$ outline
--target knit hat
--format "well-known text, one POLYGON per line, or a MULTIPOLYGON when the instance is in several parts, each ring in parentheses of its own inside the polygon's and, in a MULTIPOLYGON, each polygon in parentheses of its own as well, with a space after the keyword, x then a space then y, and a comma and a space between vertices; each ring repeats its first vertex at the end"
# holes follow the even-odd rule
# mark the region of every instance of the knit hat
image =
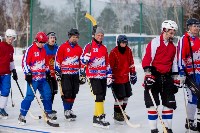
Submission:
POLYGON ((95 34, 95 35, 99 33, 105 34, 104 33, 104 31, 102 27, 97 27, 95 34))

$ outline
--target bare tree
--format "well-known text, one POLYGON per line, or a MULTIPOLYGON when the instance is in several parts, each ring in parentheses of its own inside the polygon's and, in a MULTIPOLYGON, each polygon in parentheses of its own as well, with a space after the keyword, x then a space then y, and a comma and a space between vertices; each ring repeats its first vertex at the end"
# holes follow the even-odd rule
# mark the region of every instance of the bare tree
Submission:
MULTIPOLYGON (((22 38, 25 34, 26 36, 26 31, 27 23, 29 20, 29 8, 28 4, 24 3, 23 4, 21 0, 1 0, 3 9, 3 17, 4 21, 1 21, 5 23, 4 26, 4 31, 9 28, 15 29, 17 32, 18 37, 17 41, 17 45, 18 47, 22 46, 21 41, 22 38)), ((28 0, 23 0, 23 2, 28 2, 29 4, 28 0)))
MULTIPOLYGON (((109 7, 113 8, 114 11, 117 16, 118 20, 120 27, 119 25, 118 33, 122 33, 126 32, 124 31, 124 27, 127 25, 129 25, 129 27, 132 27, 133 26, 135 19, 136 21, 136 16, 140 15, 139 14, 139 5, 137 5, 131 0, 110 0, 110 3, 113 3, 109 5, 111 6, 109 7)), ((131 31, 130 29, 129 31, 131 31)))

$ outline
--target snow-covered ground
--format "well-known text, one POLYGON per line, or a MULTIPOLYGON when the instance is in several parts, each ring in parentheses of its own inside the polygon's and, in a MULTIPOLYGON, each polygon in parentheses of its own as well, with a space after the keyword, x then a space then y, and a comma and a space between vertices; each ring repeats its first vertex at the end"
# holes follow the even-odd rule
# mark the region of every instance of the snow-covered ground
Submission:
MULTIPOLYGON (((109 129, 96 128, 92 126, 93 111, 94 105, 94 100, 92 95, 91 95, 89 87, 87 83, 84 85, 80 86, 80 90, 75 101, 74 105, 73 110, 77 115, 77 120, 73 122, 69 122, 65 120, 64 115, 61 98, 60 97, 60 93, 57 94, 54 101, 53 109, 58 111, 57 115, 58 117, 57 121, 60 125, 60 127, 51 127, 46 124, 43 119, 39 120, 35 120, 27 114, 26 118, 27 122, 25 126, 18 125, 18 117, 20 112, 20 108, 22 97, 17 86, 15 81, 12 79, 12 84, 13 98, 15 105, 13 108, 11 103, 10 96, 6 110, 10 117, 6 120, 0 119, 0 132, 43 132, 62 133, 66 132, 81 133, 127 133, 150 133, 150 131, 147 119, 147 112, 144 103, 142 81, 143 83, 144 73, 141 64, 138 59, 135 59, 135 63, 137 72, 138 80, 136 84, 132 87, 133 91, 133 95, 130 99, 126 110, 127 114, 131 117, 130 122, 134 124, 138 123, 142 124, 140 128, 132 128, 126 125, 127 124, 122 125, 118 125, 114 123, 113 118, 113 107, 114 99, 111 91, 108 87, 107 94, 105 102, 105 108, 106 118, 111 124, 109 129)), ((176 95, 177 105, 177 109, 174 111, 173 128, 174 133, 184 133, 185 130, 184 126, 186 113, 185 114, 184 98, 183 91, 181 88, 176 95)), ((15 63, 19 79, 18 81, 21 88, 24 91, 26 85, 26 81, 24 79, 24 75, 21 66, 22 54, 21 50, 17 50, 16 54, 14 55, 15 63)), ((35 99, 32 103, 30 110, 35 116, 42 115, 41 110, 35 99)), ((158 120, 158 127, 160 132, 163 133, 162 128, 160 123, 158 120)), ((162 106, 159 106, 159 112, 161 112, 162 106)))

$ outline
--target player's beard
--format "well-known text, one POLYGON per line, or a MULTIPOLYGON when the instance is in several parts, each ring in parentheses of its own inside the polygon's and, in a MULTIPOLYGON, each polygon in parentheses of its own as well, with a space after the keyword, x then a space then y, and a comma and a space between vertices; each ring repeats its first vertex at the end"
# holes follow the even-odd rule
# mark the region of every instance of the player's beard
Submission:
POLYGON ((126 49, 126 45, 125 47, 120 47, 122 46, 118 45, 118 49, 121 54, 124 54, 126 49))

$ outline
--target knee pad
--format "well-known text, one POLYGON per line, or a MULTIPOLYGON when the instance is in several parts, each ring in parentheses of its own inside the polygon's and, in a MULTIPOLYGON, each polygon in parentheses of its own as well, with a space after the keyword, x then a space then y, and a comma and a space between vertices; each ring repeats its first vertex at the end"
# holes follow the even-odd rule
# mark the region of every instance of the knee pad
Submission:
POLYGON ((8 97, 10 92, 10 88, 3 88, 1 92, 1 96, 8 97))
POLYGON ((42 96, 43 100, 51 100, 52 96, 52 94, 50 92, 49 94, 43 95, 42 96))
POLYGON ((165 106, 169 108, 171 108, 175 110, 177 108, 176 103, 176 101, 174 100, 169 100, 164 103, 162 104, 165 106))
POLYGON ((25 100, 32 101, 34 100, 34 95, 27 95, 25 98, 25 100))
POLYGON ((95 102, 103 102, 105 100, 105 96, 103 95, 96 95, 96 99, 95 102))
POLYGON ((65 100, 67 98, 72 98, 72 93, 73 92, 69 91, 65 93, 64 96, 65 100))
MULTIPOLYGON (((150 107, 154 106, 154 105, 151 98, 149 94, 149 92, 145 91, 144 95, 144 99, 146 107, 146 108, 150 108, 150 107)), ((160 103, 159 97, 155 96, 157 97, 154 97, 154 100, 157 106, 161 104, 160 103)))

